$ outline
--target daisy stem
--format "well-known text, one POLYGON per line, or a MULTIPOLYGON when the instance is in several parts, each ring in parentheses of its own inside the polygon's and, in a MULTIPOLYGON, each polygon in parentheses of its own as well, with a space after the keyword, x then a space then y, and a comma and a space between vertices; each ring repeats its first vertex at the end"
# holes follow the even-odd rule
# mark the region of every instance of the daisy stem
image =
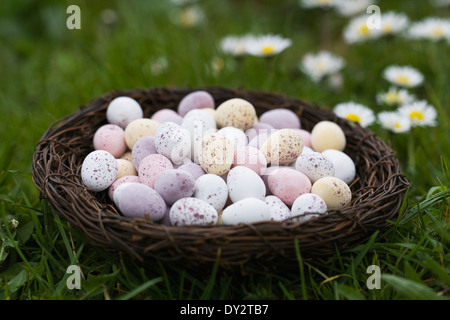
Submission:
POLYGON ((411 175, 415 174, 416 169, 415 148, 415 141, 414 130, 411 130, 410 134, 408 134, 408 173, 411 175))
POLYGON ((329 26, 329 11, 324 9, 322 13, 321 11, 320 28, 319 26, 320 32, 320 46, 322 50, 326 50, 328 48, 330 41, 330 36, 329 38, 330 33, 329 26))

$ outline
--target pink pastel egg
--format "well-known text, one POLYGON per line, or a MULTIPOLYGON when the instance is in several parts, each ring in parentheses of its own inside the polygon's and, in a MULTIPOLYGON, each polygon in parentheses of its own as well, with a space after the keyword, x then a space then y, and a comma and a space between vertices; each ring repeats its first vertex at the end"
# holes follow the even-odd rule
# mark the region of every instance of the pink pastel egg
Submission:
POLYGON ((145 136, 136 141, 131 152, 132 152, 132 160, 134 167, 138 170, 140 162, 147 156, 151 154, 156 154, 158 153, 155 146, 155 137, 153 136, 145 136))
POLYGON ((93 145, 95 150, 103 150, 107 151, 117 158, 121 156, 126 152, 127 146, 125 140, 125 135, 124 130, 120 126, 113 124, 107 124, 98 128, 95 133, 93 137, 93 145))
POLYGON ((214 109, 215 105, 214 98, 208 92, 201 90, 197 90, 199 91, 194 91, 188 94, 181 99, 177 108, 178 113, 182 116, 186 115, 189 111, 195 109, 210 108, 214 109))
POLYGON ((147 185, 152 188, 153 188, 157 177, 163 172, 173 168, 172 162, 166 157, 162 155, 158 154, 150 154, 144 158, 141 162, 139 166, 138 175, 142 183, 147 185))
POLYGON ((301 123, 299 118, 292 110, 284 108, 277 108, 265 112, 259 116, 259 122, 267 123, 273 126, 274 128, 279 129, 291 128, 292 129, 301 129, 301 123))
POLYGON ((291 206, 294 202, 296 198, 305 193, 309 193, 311 190, 311 182, 308 177, 304 174, 298 171, 291 168, 281 168, 278 170, 274 170, 268 177, 268 185, 271 193, 281 199, 286 205, 291 206))
POLYGON ((140 183, 140 179, 138 176, 132 175, 127 175, 129 176, 124 176, 118 179, 110 186, 108 190, 108 194, 111 200, 114 200, 114 193, 117 188, 121 185, 125 183, 140 183))
POLYGON ((165 108, 161 109, 160 109, 154 113, 151 117, 151 119, 156 120, 154 121, 162 122, 162 119, 168 116, 174 115, 178 115, 177 112, 171 109, 165 108))
POLYGON ((241 147, 236 150, 234 155, 234 159, 233 166, 244 166, 256 172, 260 176, 264 173, 267 168, 267 162, 266 158, 261 151, 254 147, 248 146, 244 146, 246 147, 241 147))
POLYGON ((299 132, 302 137, 304 145, 310 148, 312 148, 311 141, 311 133, 309 131, 302 129, 294 129, 298 132, 299 132))

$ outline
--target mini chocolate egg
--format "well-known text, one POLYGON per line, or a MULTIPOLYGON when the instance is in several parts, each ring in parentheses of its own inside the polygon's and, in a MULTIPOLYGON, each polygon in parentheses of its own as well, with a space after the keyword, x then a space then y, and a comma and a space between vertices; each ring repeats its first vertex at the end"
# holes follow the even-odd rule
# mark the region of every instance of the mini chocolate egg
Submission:
POLYGON ((139 177, 135 175, 130 175, 132 176, 124 176, 115 180, 113 184, 108 188, 108 194, 110 199, 113 200, 114 200, 114 193, 117 188, 121 185, 125 183, 141 183, 140 179, 139 177))
POLYGON ((328 209, 325 202, 319 195, 311 193, 306 193, 299 196, 294 202, 291 208, 291 215, 293 221, 305 221, 310 219, 310 218, 318 216, 322 214, 326 214, 328 209))
POLYGON ((190 197, 180 199, 174 203, 171 207, 169 215, 170 215, 170 221, 173 226, 203 225, 213 225, 217 224, 218 218, 218 214, 215 208, 211 205, 203 200, 196 198, 190 197))
POLYGON ((278 170, 274 170, 268 177, 268 185, 271 193, 281 199, 286 205, 291 206, 297 197, 305 193, 309 193, 311 190, 311 183, 308 177, 302 173, 292 168, 279 168, 278 170))
POLYGON ((120 159, 123 159, 133 162, 132 156, 132 152, 130 151, 126 151, 121 157, 120 155, 120 159))
POLYGON ((169 159, 174 163, 180 163, 185 158, 190 158, 191 150, 191 138, 190 133, 179 125, 175 123, 171 122, 165 122, 160 124, 155 134, 155 147, 158 153, 165 156, 169 159))
POLYGON ((267 139, 262 145, 260 149, 262 153, 266 156, 267 162, 273 165, 286 165, 290 164, 297 159, 298 156, 302 153, 303 145, 303 141, 301 136, 298 132, 293 129, 280 129, 271 134, 267 139))
POLYGON ((215 117, 216 122, 219 129, 225 127, 230 126, 235 127, 244 131, 244 132, 253 126, 256 113, 254 106, 249 102, 243 99, 239 98, 232 98, 224 102, 217 107, 215 117))
POLYGON ((128 124, 134 120, 138 119, 143 118, 143 112, 142 108, 138 102, 130 97, 125 96, 121 96, 112 100, 109 104, 106 111, 106 119, 110 124, 114 124, 119 126, 124 130, 128 124))
POLYGON ((167 108, 163 108, 156 111, 150 118, 151 119, 161 123, 164 118, 166 117, 176 115, 174 116, 179 116, 179 114, 175 111, 171 109, 167 108))
POLYGON ((239 147, 244 147, 248 144, 247 137, 243 131, 237 128, 233 127, 223 127, 217 131, 218 134, 222 134, 228 138, 233 142, 233 146, 236 151, 239 147))
POLYGON ((137 171, 140 163, 142 159, 151 154, 156 154, 159 152, 156 150, 155 143, 155 137, 153 136, 145 136, 136 141, 131 152, 132 156, 132 161, 134 166, 137 171))
POLYGON ((334 176, 335 171, 334 164, 326 156, 321 153, 317 152, 312 152, 303 154, 305 153, 300 154, 295 163, 295 169, 305 174, 311 181, 312 184, 319 179, 326 176, 334 176))
POLYGON ((340 179, 349 184, 353 181, 356 175, 356 166, 352 158, 342 151, 337 150, 333 149, 327 149, 321 153, 326 156, 329 160, 333 162, 335 168, 335 172, 334 176, 340 179))
POLYGON ((236 166, 231 169, 228 173, 227 178, 227 185, 230 199, 234 203, 245 198, 257 198, 263 200, 266 194, 266 188, 264 183, 260 176, 254 171, 247 167, 243 166, 236 166))
POLYGON ((211 173, 219 175, 219 176, 227 173, 230 169, 233 163, 234 157, 234 150, 233 143, 226 137, 220 134, 214 133, 205 136, 202 140, 201 147, 198 157, 199 163, 206 173, 211 173))
POLYGON ((236 149, 233 163, 233 167, 238 166, 244 166, 249 168, 254 171, 259 175, 263 175, 267 168, 267 161, 265 157, 261 151, 256 148, 248 146, 244 146, 236 149))
POLYGON ((195 179, 190 173, 184 170, 174 169, 168 169, 158 175, 155 181, 154 186, 154 190, 160 194, 163 198, 165 200, 166 204, 170 206, 179 199, 192 196, 194 192, 195 179))
POLYGON ((203 175, 207 174, 206 173, 201 166, 197 164, 192 162, 193 163, 185 163, 178 167, 178 169, 187 171, 188 172, 192 174, 195 180, 196 180, 203 175))
POLYGON ((214 174, 206 174, 199 177, 195 182, 195 189, 193 197, 201 199, 205 201, 211 205, 219 212, 223 209, 227 201, 228 195, 228 188, 226 183, 221 177, 214 174))
POLYGON ((133 164, 133 163, 128 160, 122 159, 117 159, 118 167, 118 173, 116 177, 116 180, 124 176, 133 176, 131 175, 137 176, 137 172, 133 164))
POLYGON ((306 147, 312 148, 311 141, 311 133, 309 131, 302 129, 296 129, 297 133, 298 131, 302 137, 305 148, 306 147))
POLYGON ((271 134, 278 130, 276 129, 262 129, 258 130, 258 132, 259 133, 250 140, 249 141, 248 146, 254 147, 260 150, 262 148, 261 147, 271 134))
POLYGON ((337 210, 341 209, 347 205, 351 201, 352 195, 351 191, 348 185, 342 180, 338 178, 334 177, 323 177, 315 182, 312 186, 311 193, 317 194, 319 196, 324 200, 329 210, 337 210))
POLYGON ((210 108, 215 109, 215 102, 211 94, 205 91, 201 90, 196 90, 184 96, 180 101, 178 105, 177 110, 180 115, 184 117, 188 112, 195 109, 210 108))
POLYGON ((103 125, 97 129, 93 137, 93 146, 95 150, 103 150, 107 151, 117 158, 123 155, 127 149, 127 146, 125 142, 125 133, 123 129, 119 126, 114 124, 107 124, 103 125))
POLYGON ((283 221, 291 217, 291 211, 287 205, 279 198, 275 196, 271 195, 264 197, 264 199, 265 203, 270 207, 271 215, 271 216, 270 220, 277 221, 283 221))
POLYGON ((264 123, 260 122, 262 123, 257 123, 252 126, 252 127, 245 131, 245 133, 249 142, 261 132, 270 132, 274 130, 275 128, 269 124, 268 123, 264 123))
POLYGON ((334 149, 342 151, 345 149, 346 143, 346 138, 344 133, 341 127, 337 124, 333 122, 329 121, 319 121, 313 128, 311 132, 311 146, 314 151, 321 152, 327 149, 334 149))
POLYGON ((125 216, 137 218, 149 218, 154 221, 158 221, 163 218, 167 207, 162 197, 153 189, 145 184, 137 183, 126 183, 121 186, 122 188, 119 195, 118 202, 118 206, 121 213, 125 216))
POLYGON ((139 166, 138 175, 140 179, 141 183, 143 183, 153 188, 156 179, 161 173, 165 171, 173 168, 172 162, 166 157, 162 155, 158 154, 150 154, 144 158, 141 162, 139 166))
POLYGON ((256 198, 246 198, 241 200, 226 207, 222 212, 221 218, 224 225, 236 225, 242 223, 251 223, 263 221, 269 221, 271 218, 271 210, 269 206, 263 200, 256 198))
POLYGON ((138 119, 134 120, 127 125, 125 129, 125 140, 127 145, 130 150, 132 150, 135 143, 141 138, 147 136, 154 136, 160 124, 156 121, 151 119, 145 118, 141 118, 143 119, 138 119))
POLYGON ((83 161, 81 169, 81 177, 84 185, 91 190, 95 192, 106 190, 116 179, 118 172, 118 166, 116 158, 110 153, 104 150, 96 150, 91 152, 87 155, 83 161))
POLYGON ((265 123, 269 124, 276 129, 283 129, 287 128, 296 129, 301 129, 301 123, 299 118, 292 110, 284 108, 276 108, 271 110, 266 111, 260 115, 259 120, 260 123, 265 123))

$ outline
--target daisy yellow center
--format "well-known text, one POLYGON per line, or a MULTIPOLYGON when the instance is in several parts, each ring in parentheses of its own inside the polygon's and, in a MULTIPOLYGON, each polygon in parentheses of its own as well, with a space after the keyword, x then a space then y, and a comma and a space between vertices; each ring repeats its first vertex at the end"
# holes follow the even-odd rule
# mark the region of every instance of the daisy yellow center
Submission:
POLYGON ((355 122, 360 123, 361 119, 359 116, 353 113, 349 113, 346 117, 347 120, 355 122))
POLYGON ((405 85, 409 84, 410 80, 409 82, 409 77, 408 77, 405 75, 399 75, 396 77, 396 81, 401 84, 405 85))
POLYGON ((360 26, 359 31, 361 35, 365 36, 369 35, 370 31, 369 27, 365 24, 364 24, 360 26))
POLYGON ((392 25, 388 24, 387 24, 385 26, 384 24, 382 31, 383 29, 384 34, 385 32, 386 34, 391 32, 392 30, 392 25))
POLYGON ((316 66, 317 71, 322 72, 324 72, 326 70, 326 66, 325 63, 322 62, 318 62, 316 66))
POLYGON ((267 45, 263 47, 261 51, 262 51, 262 53, 266 55, 271 54, 275 52, 275 50, 274 46, 270 45, 267 45))
POLYGON ((401 124, 398 122, 397 121, 394 125, 394 126, 396 129, 400 129, 401 128, 401 124))
POLYGON ((400 94, 397 92, 390 92, 388 93, 387 93, 385 98, 387 103, 389 104, 400 103, 401 99, 400 94))
POLYGON ((432 31, 432 35, 436 37, 442 37, 444 36, 444 32, 442 27, 434 27, 432 31))
POLYGON ((412 119, 423 120, 424 116, 424 114, 422 112, 418 111, 412 111, 410 114, 410 118, 412 119))

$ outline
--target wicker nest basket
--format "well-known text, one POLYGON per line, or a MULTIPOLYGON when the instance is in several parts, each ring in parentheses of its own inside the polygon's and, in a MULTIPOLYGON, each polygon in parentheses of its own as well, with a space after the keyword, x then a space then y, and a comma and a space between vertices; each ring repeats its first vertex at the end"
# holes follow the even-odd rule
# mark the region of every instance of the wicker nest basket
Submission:
POLYGON ((219 87, 195 88, 208 91, 214 98, 217 105, 230 98, 239 97, 247 100, 255 106, 258 114, 274 108, 287 108, 292 110, 301 118, 302 128, 309 130, 320 120, 330 120, 340 125, 347 139, 346 153, 354 160, 357 170, 356 178, 350 185, 353 194, 351 203, 341 210, 331 211, 327 214, 301 223, 292 221, 276 222, 271 221, 233 226, 222 225, 203 227, 194 226, 170 227, 143 219, 135 219, 122 216, 109 198, 106 191, 98 193, 91 192, 83 185, 80 174, 82 162, 86 155, 93 150, 92 139, 97 128, 106 123, 106 109, 111 100, 119 96, 129 96, 138 101, 144 109, 144 116, 149 117, 156 111, 163 108, 171 108, 175 110, 180 100, 193 89, 157 87, 143 90, 114 91, 94 99, 74 113, 52 125, 38 142, 33 161, 33 181, 41 193, 41 197, 47 200, 55 210, 77 229, 94 245, 111 252, 120 252, 133 259, 146 263, 158 260, 163 263, 176 264, 190 270, 209 268, 217 261, 222 269, 259 270, 275 271, 298 267, 298 248, 303 259, 325 261, 333 257, 337 250, 349 249, 368 240, 375 231, 384 232, 391 226, 389 221, 397 219, 409 184, 404 175, 400 172, 398 160, 393 151, 371 131, 337 117, 330 111, 281 94, 219 87))

